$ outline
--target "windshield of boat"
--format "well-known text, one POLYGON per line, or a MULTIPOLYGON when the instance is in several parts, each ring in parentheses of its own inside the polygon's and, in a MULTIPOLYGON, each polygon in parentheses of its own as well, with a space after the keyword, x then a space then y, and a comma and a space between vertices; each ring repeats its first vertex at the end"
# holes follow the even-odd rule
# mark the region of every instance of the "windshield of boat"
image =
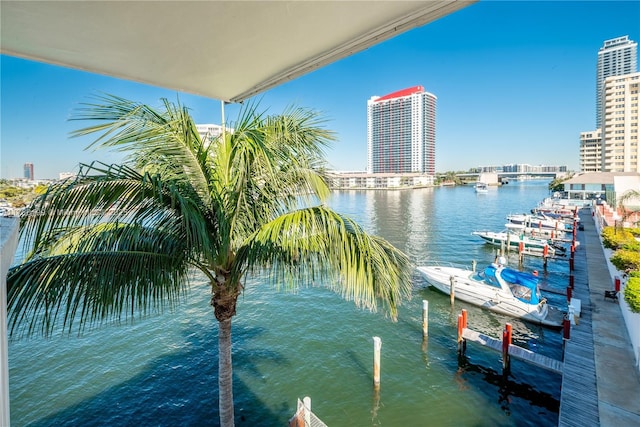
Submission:
POLYGON ((484 280, 484 283, 491 286, 501 288, 501 286, 496 276, 496 268, 494 265, 490 265, 485 268, 484 273, 478 273, 479 278, 484 280))
POLYGON ((512 292, 515 297, 525 302, 532 304, 539 304, 541 297, 538 287, 538 277, 532 274, 515 270, 508 268, 504 268, 500 273, 501 278, 507 283, 512 292))

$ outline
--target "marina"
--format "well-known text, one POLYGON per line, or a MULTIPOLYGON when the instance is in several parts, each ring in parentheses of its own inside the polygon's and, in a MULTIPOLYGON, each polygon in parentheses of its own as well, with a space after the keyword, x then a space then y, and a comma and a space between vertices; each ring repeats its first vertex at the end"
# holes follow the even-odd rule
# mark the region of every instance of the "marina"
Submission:
MULTIPOLYGON (((500 336, 505 323, 512 322, 514 344, 551 359, 563 359, 562 331, 522 322, 457 300, 451 307, 449 297, 429 287, 427 282, 416 274, 413 298, 402 306, 396 324, 382 314, 365 311, 320 287, 303 287, 294 295, 261 285, 257 277, 247 281, 234 326, 234 395, 237 407, 237 425, 285 425, 295 411, 298 397, 311 396, 314 411, 327 425, 413 425, 417 424, 486 426, 559 425, 566 377, 516 359, 509 377, 503 380, 500 353, 475 346, 462 365, 456 356, 455 322, 462 307, 471 313, 473 331, 489 336, 500 336), (382 339, 380 394, 372 390, 371 346, 374 335, 382 339), (430 301, 429 336, 425 341, 420 330, 422 300, 430 301)), ((203 425, 216 418, 215 366, 217 331, 208 303, 206 283, 196 278, 186 303, 172 312, 140 318, 133 325, 104 325, 82 335, 11 341, 9 346, 12 425, 131 425, 203 425)), ((334 194, 330 205, 405 251, 417 265, 444 262, 485 265, 495 259, 496 249, 472 238, 471 232, 476 226, 499 227, 508 211, 528 209, 546 195, 546 181, 513 183, 477 200, 471 187, 394 191, 347 191, 334 194), (466 221, 472 204, 476 210, 474 221, 466 221)), ((524 271, 539 271, 542 285, 557 292, 548 294, 549 305, 566 306, 566 296, 561 294, 568 282, 568 263, 550 260, 545 270, 542 259, 533 257, 524 259, 524 271)), ((581 328, 591 308, 584 299, 581 328)), ((517 255, 507 253, 507 264, 518 266, 517 255)), ((576 256, 578 270, 583 252, 582 245, 576 256)), ((576 276, 576 293, 585 281, 576 276)), ((570 406, 568 417, 581 408, 570 406)))

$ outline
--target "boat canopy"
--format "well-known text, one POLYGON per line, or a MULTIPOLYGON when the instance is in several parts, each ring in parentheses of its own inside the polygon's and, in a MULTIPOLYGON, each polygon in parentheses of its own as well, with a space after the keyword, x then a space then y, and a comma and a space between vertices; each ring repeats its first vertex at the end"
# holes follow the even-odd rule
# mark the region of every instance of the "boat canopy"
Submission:
POLYGON ((514 296, 523 301, 532 304, 538 304, 541 300, 541 296, 538 287, 538 277, 532 274, 515 270, 510 268, 502 268, 499 273, 501 278, 509 285, 514 296))

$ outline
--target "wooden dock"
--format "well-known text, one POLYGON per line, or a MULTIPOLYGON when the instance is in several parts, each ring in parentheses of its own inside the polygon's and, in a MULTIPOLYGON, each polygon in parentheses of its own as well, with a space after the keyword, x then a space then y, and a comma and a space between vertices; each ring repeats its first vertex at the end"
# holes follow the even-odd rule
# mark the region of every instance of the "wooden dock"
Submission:
MULTIPOLYGON (((575 277, 575 284, 572 292, 573 297, 581 300, 581 312, 579 320, 579 326, 571 328, 570 340, 566 342, 564 353, 564 369, 562 383, 558 426, 563 427, 600 426, 599 407, 592 322, 592 308, 589 290, 586 250, 577 251, 574 263, 576 268, 572 273, 575 277)), ((602 260, 602 266, 606 262, 602 260)))
MULTIPOLYGON (((559 374, 563 374, 563 362, 546 356, 535 353, 527 349, 511 344, 510 343, 508 352, 509 356, 559 374)), ((503 341, 467 328, 463 328, 462 338, 477 343, 502 353, 503 341)))

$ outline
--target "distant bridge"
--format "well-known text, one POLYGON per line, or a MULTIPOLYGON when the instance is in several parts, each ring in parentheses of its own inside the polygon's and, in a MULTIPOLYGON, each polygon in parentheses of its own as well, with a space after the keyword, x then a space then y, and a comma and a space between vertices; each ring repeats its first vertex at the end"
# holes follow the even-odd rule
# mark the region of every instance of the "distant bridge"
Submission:
POLYGON ((536 178, 547 179, 552 179, 561 178, 567 175, 567 172, 479 172, 475 173, 460 173, 455 175, 463 181, 468 182, 477 180, 478 176, 483 173, 493 173, 497 174, 499 180, 503 181, 506 177, 507 180, 512 179, 516 180, 523 179, 532 179, 536 178))

